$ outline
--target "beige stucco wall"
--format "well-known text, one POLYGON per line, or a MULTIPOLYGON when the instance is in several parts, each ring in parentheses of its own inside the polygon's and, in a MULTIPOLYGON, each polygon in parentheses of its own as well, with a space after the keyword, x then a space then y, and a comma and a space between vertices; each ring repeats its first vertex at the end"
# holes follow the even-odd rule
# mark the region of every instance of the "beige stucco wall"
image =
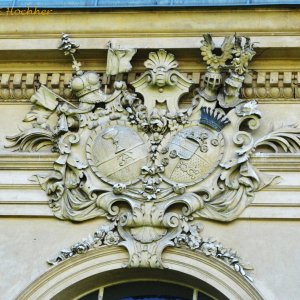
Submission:
MULTIPOLYGON (((103 12, 67 11, 55 12, 47 16, 0 16, 0 74, 1 78, 0 95, 0 223, 1 241, 0 246, 1 268, 0 293, 2 299, 13 299, 30 284, 49 269, 46 260, 62 249, 94 232, 101 220, 94 220, 78 224, 56 219, 47 205, 47 197, 40 187, 27 179, 34 174, 48 172, 56 155, 49 153, 14 153, 4 148, 5 136, 14 134, 30 106, 29 98, 35 77, 45 74, 48 86, 54 90, 63 92, 71 72, 69 60, 56 50, 61 32, 67 32, 82 45, 79 59, 83 62, 83 69, 104 72, 106 55, 105 49, 108 41, 125 46, 138 47, 138 53, 133 62, 133 75, 141 70, 149 49, 166 48, 174 52, 180 64, 179 69, 198 82, 205 68, 200 56, 199 48, 201 34, 209 32, 216 36, 223 36, 234 32, 252 37, 253 41, 259 42, 256 56, 251 66, 253 73, 244 83, 247 88, 258 100, 263 116, 261 132, 266 131, 275 123, 296 123, 300 118, 300 97, 298 93, 300 68, 300 9, 262 9, 236 10, 224 9, 168 11, 123 11, 103 12), (271 87, 280 90, 280 96, 270 93, 271 87), (18 90, 23 90, 23 96, 18 96, 18 90)), ((282 177, 281 183, 257 193, 255 201, 242 214, 238 220, 228 224, 206 221, 203 236, 213 236, 227 247, 233 248, 254 267, 254 285, 266 300, 298 299, 300 290, 299 284, 300 270, 299 240, 300 196, 300 154, 258 155, 253 162, 259 169, 282 177)))

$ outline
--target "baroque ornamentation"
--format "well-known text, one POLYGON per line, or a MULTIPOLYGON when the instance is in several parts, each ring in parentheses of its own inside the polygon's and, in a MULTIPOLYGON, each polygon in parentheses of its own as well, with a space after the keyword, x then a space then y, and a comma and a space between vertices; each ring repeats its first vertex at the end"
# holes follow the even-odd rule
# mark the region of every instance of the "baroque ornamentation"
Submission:
POLYGON ((51 262, 55 263, 103 244, 124 246, 129 252, 128 267, 163 267, 161 255, 165 248, 171 246, 184 246, 218 258, 231 266, 242 275, 246 276, 243 265, 233 251, 226 249, 214 240, 206 240, 200 236, 201 227, 200 220, 207 219, 228 222, 236 219, 253 200, 256 192, 273 183, 277 177, 260 172, 251 163, 251 157, 256 151, 277 152, 300 152, 300 129, 294 125, 274 129, 264 136, 252 135, 260 126, 261 115, 255 100, 245 101, 240 98, 240 92, 249 64, 255 53, 249 39, 231 36, 224 39, 221 49, 216 48, 210 35, 205 35, 200 50, 207 65, 204 89, 194 89, 194 96, 188 108, 180 108, 178 100, 191 91, 193 83, 177 70, 178 64, 173 55, 161 49, 151 53, 145 63, 146 71, 136 80, 131 83, 135 90, 130 90, 124 81, 115 81, 113 93, 107 94, 102 88, 98 74, 91 71, 83 72, 75 57, 78 46, 63 34, 60 49, 72 57, 74 73, 69 86, 80 103, 76 106, 43 85, 32 95, 33 109, 24 117, 29 127, 15 135, 7 138, 11 143, 7 146, 18 151, 37 151, 42 148, 50 148, 59 155, 50 174, 38 174, 36 179, 49 197, 49 204, 55 216, 63 220, 82 221, 99 217, 108 219, 109 223, 97 231, 94 236, 63 251, 51 262))

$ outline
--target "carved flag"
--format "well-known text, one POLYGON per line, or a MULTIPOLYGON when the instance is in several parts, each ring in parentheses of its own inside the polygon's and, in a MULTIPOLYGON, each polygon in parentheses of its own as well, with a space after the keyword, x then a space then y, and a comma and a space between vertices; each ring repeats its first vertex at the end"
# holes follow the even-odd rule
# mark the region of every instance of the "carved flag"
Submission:
POLYGON ((107 75, 114 75, 131 71, 132 67, 130 63, 131 60, 137 51, 136 49, 116 49, 109 47, 108 49, 107 62, 107 66, 106 71, 107 75))
POLYGON ((43 107, 51 111, 55 110, 58 104, 59 103, 57 99, 58 97, 55 93, 48 89, 46 86, 42 85, 41 86, 31 98, 31 102, 35 104, 43 107))

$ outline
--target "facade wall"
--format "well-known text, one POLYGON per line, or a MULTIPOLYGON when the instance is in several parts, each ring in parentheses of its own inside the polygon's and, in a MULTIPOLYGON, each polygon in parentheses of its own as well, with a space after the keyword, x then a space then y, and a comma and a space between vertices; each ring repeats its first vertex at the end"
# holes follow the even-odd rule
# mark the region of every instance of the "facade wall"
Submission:
MULTIPOLYGON (((209 33, 218 38, 234 33, 251 37, 253 42, 257 42, 256 55, 250 65, 251 73, 246 77, 241 96, 246 99, 257 99, 262 115, 262 125, 256 135, 266 133, 272 126, 297 123, 300 118, 300 10, 287 8, 278 9, 256 8, 239 10, 227 9, 157 10, 83 11, 56 11, 46 16, 0 16, 0 106, 1 110, 0 127, 0 183, 1 273, 0 291, 2 299, 14 299, 29 285, 50 269, 45 261, 62 249, 76 242, 95 230, 104 220, 97 219, 81 223, 62 221, 55 218, 47 203, 47 196, 38 185, 28 180, 32 175, 49 171, 56 157, 53 153, 43 151, 38 153, 14 152, 5 148, 5 136, 14 134, 22 124, 22 120, 31 107, 30 100, 37 80, 45 84, 55 92, 73 101, 67 86, 72 74, 70 60, 57 50, 61 32, 69 33, 80 45, 79 58, 83 70, 93 70, 103 74, 106 66, 106 45, 110 40, 113 44, 139 49, 132 61, 133 69, 128 75, 117 78, 130 82, 137 78, 143 70, 143 63, 147 58, 150 50, 163 48, 174 54, 179 64, 179 70, 198 85, 203 85, 203 75, 206 70, 199 51, 202 34, 209 33)), ((253 266, 254 286, 265 299, 297 299, 299 292, 299 275, 300 258, 299 253, 300 183, 300 153, 257 154, 252 160, 257 169, 282 177, 281 182, 258 192, 253 203, 244 211, 236 221, 225 223, 203 220, 204 227, 203 236, 214 237, 226 246, 234 249, 253 266)), ((173 250, 167 250, 165 255, 171 257, 173 250)), ((102 84, 109 83, 104 75, 102 84)), ((127 253, 122 250, 119 255, 123 257, 127 253)))

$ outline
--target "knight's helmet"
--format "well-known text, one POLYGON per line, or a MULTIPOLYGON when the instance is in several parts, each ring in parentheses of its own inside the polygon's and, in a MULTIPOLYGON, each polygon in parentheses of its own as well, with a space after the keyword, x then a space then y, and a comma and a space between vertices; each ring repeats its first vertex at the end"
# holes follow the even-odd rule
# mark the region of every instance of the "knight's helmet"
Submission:
POLYGON ((240 76, 234 73, 231 73, 230 75, 225 81, 224 93, 228 96, 234 96, 238 97, 239 95, 240 89, 242 86, 244 80, 244 76, 240 76))
POLYGON ((205 73, 204 77, 204 81, 205 85, 210 87, 210 88, 214 90, 218 90, 221 85, 222 81, 222 74, 221 76, 220 72, 214 72, 213 70, 209 70, 205 73))

